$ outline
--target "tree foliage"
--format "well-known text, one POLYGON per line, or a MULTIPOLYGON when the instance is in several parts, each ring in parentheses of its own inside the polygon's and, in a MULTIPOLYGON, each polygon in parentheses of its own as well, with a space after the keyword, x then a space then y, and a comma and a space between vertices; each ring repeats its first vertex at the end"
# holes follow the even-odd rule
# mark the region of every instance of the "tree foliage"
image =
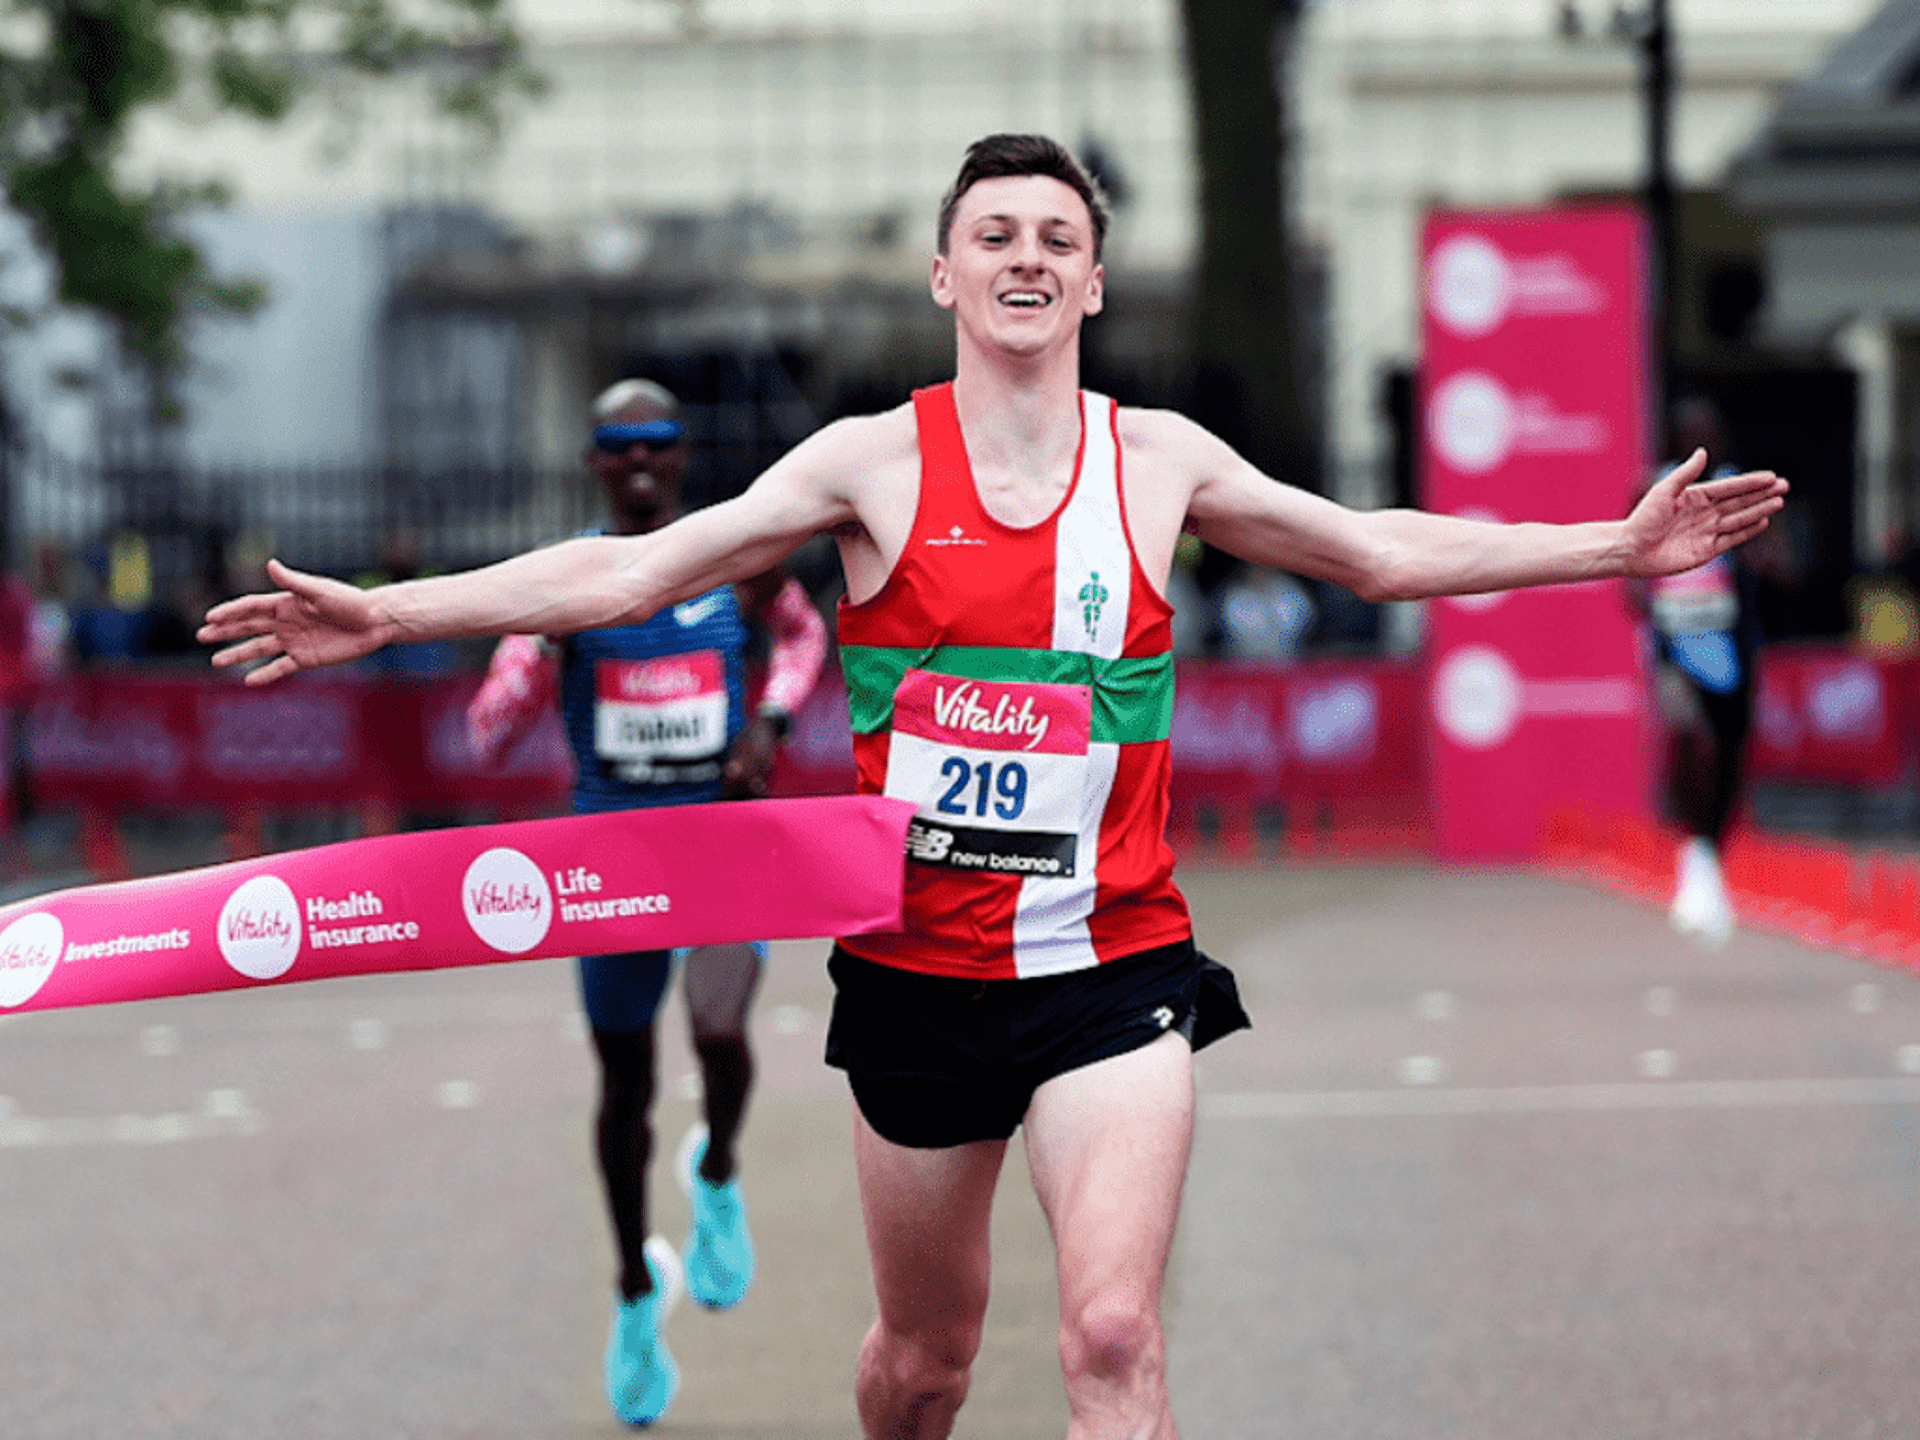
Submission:
POLYGON ((257 283, 213 274, 180 223, 189 208, 221 202, 226 192, 216 179, 137 181, 125 174, 124 157, 132 129, 144 113, 173 103, 262 123, 277 122, 314 90, 416 72, 430 75, 439 107, 485 132, 496 131, 509 100, 541 88, 503 0, 43 0, 0 0, 0 185, 53 266, 57 299, 99 311, 116 322, 128 352, 162 377, 180 366, 188 317, 203 311, 246 312, 263 298, 257 283))

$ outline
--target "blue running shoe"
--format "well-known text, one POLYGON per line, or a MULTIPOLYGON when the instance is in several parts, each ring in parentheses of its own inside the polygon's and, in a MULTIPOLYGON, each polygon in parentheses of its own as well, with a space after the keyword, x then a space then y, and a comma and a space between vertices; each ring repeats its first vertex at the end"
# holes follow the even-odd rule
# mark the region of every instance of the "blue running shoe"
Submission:
POLYGON ((654 1288, 640 1297, 616 1303, 605 1365, 608 1400, 616 1417, 631 1426, 645 1426, 665 1415, 679 1384, 678 1369, 664 1341, 663 1325, 679 1295, 681 1280, 680 1260, 667 1240, 654 1236, 646 1242, 645 1257, 654 1288))
POLYGON ((707 1149, 708 1132, 702 1124, 690 1129, 678 1148, 677 1175, 691 1202, 692 1228, 684 1253, 687 1291, 703 1307, 722 1310, 738 1304, 748 1292, 754 1273, 754 1250, 747 1223, 746 1207, 737 1179, 714 1185, 701 1176, 699 1168, 707 1149))

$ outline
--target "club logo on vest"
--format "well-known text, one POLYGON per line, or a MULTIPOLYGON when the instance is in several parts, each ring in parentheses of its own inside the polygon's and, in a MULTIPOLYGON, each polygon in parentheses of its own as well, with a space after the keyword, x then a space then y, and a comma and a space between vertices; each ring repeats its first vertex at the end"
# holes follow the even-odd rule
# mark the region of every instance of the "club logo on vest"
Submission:
POLYGON ((507 954, 522 954, 536 947, 545 936, 553 918, 553 897, 542 870, 522 852, 508 847, 495 847, 480 854, 469 866, 462 884, 462 902, 466 919, 476 935, 490 947, 507 954))
POLYGON ((57 917, 44 912, 36 912, 17 919, 0 932, 0 1008, 11 1008, 25 1003, 40 989, 52 972, 62 952, 64 941, 63 927, 57 917))
POLYGON ((237 887, 226 901, 217 920, 216 939, 223 958, 237 972, 255 980, 274 980, 289 971, 300 950, 302 931, 298 902, 288 884, 275 875, 257 875, 237 887))
POLYGON ((956 546, 986 546, 987 540, 967 535, 960 525, 954 524, 946 536, 929 536, 924 543, 929 546, 941 547, 956 546))
POLYGON ((1077 597, 1082 603, 1082 612, 1087 638, 1091 642, 1096 640, 1101 612, 1105 601, 1110 598, 1110 592, 1101 582, 1097 572, 1090 572, 1088 581, 1077 593, 1077 597))

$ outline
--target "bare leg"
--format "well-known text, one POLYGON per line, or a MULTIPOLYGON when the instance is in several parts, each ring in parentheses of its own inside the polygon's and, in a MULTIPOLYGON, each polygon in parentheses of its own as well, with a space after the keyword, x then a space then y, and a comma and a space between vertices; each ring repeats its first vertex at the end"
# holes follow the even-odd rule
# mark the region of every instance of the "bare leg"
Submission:
POLYGON ((761 965, 751 946, 736 944, 696 948, 686 956, 683 979, 694 1046, 702 1067, 704 1110, 710 1136, 700 1169, 704 1179, 719 1185, 732 1177, 736 1167, 735 1147, 744 1119, 754 1073, 753 1060, 748 1041, 747 1015, 760 979, 761 965))
POLYGON ((591 1033, 600 1060, 601 1094, 596 1123, 596 1151, 620 1261, 619 1289, 623 1298, 629 1301, 653 1289, 643 1253, 648 1234, 647 1173, 652 1151, 651 1107, 654 1094, 654 1039, 652 1031, 595 1031, 591 1033))
POLYGON ((971 1365, 979 1349, 989 1293, 989 1226, 994 1191, 1006 1149, 1005 1141, 987 1141, 945 1149, 915 1149, 893 1145, 875 1133, 855 1108, 854 1146, 879 1314, 862 1347, 855 1391, 866 1440, 946 1440, 969 1387, 971 1365))
POLYGON ((1190 1150, 1194 1098, 1191 1051, 1182 1036, 1170 1034, 1141 1049, 1058 1076, 1040 1088, 1026 1117, 1027 1151, 1037 1193, 1052 1227, 1058 1258, 1061 1361, 1072 1414, 1068 1440, 1178 1440, 1166 1387, 1161 1297, 1190 1150))

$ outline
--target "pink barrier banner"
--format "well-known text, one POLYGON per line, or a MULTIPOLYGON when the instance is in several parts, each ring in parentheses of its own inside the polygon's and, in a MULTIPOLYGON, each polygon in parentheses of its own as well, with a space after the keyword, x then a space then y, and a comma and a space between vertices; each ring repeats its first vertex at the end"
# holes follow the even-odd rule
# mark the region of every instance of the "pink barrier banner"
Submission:
MULTIPOLYGON (((40 803, 116 811, 197 806, 219 808, 351 805, 369 798, 426 811, 484 807, 511 814, 566 807, 573 785, 573 761, 556 712, 542 719, 496 767, 483 764, 470 747, 464 713, 480 677, 464 674, 412 681, 329 672, 254 691, 213 675, 98 673, 63 677, 37 687, 27 708, 26 739, 31 781, 40 803)), ((836 672, 823 678, 799 714, 778 762, 773 790, 776 795, 847 794, 854 789, 854 770, 843 688, 836 672)))
POLYGON ((710 943, 831 936, 895 929, 900 925, 909 802, 843 795, 640 810, 375 837, 173 874, 48 894, 0 908, 0 1012, 83 1006, 353 975, 710 943))
POLYGON ((1917 664, 1852 653, 1843 645, 1795 644, 1764 647, 1759 657, 1749 766, 1754 777, 1870 788, 1895 785, 1907 774, 1912 742, 1917 664))
POLYGON ((1278 802, 1301 799, 1368 797, 1419 800, 1425 795, 1417 668, 1400 661, 1314 660, 1295 664, 1189 661, 1180 664, 1171 736, 1174 812, 1209 804, 1278 802))

